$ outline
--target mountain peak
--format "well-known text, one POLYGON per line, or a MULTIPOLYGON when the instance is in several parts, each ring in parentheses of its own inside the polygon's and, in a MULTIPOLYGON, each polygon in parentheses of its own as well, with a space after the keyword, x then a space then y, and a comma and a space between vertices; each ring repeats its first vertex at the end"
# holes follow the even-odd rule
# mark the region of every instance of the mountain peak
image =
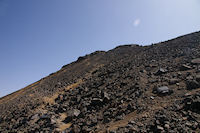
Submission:
POLYGON ((18 91, 0 99, 0 132, 36 132, 40 131, 51 132, 142 132, 198 132, 200 129, 199 121, 200 115, 200 72, 199 63, 193 63, 199 61, 200 55, 200 32, 196 32, 163 42, 147 46, 141 46, 136 44, 126 45, 121 45, 109 51, 98 51, 78 58, 78 60, 62 67, 60 70, 18 91))

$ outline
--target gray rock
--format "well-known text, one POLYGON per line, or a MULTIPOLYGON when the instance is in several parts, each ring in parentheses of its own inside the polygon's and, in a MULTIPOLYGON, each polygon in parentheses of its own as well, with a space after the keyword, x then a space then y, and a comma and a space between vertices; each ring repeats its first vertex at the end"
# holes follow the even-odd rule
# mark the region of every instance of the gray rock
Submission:
POLYGON ((74 109, 74 116, 77 116, 75 117, 79 116, 80 112, 80 110, 76 109, 74 109))
POLYGON ((37 114, 36 114, 32 116, 31 119, 32 120, 36 120, 37 119, 38 120, 39 119, 39 115, 37 114))
POLYGON ((101 106, 103 104, 103 100, 99 98, 93 98, 91 101, 91 105, 94 106, 101 106))
POLYGON ((192 125, 192 123, 188 122, 186 122, 186 125, 189 127, 193 126, 192 125))
POLYGON ((44 114, 39 118, 42 119, 50 119, 52 117, 48 114, 44 114))
POLYGON ((163 94, 169 93, 169 88, 166 86, 161 86, 163 87, 158 87, 156 91, 158 92, 156 93, 163 94))
POLYGON ((179 81, 180 80, 174 78, 169 80, 169 84, 172 85, 178 83, 179 81))
POLYGON ((51 119, 51 124, 56 124, 56 120, 55 119, 51 119))
POLYGON ((192 69, 193 68, 189 66, 184 64, 184 66, 183 64, 180 68, 181 71, 184 71, 192 69))
POLYGON ((131 121, 130 120, 128 124, 136 124, 136 122, 132 120, 131 121))
POLYGON ((119 116, 118 117, 117 115, 116 120, 122 120, 123 118, 123 116, 121 115, 119 116))
POLYGON ((200 58, 195 58, 197 59, 194 59, 190 62, 193 64, 200 64, 200 58))
POLYGON ((164 74, 168 71, 165 69, 161 68, 155 73, 155 75, 159 75, 164 74))
POLYGON ((169 124, 165 124, 164 126, 167 130, 168 129, 170 128, 169 124))
POLYGON ((108 93, 104 92, 103 95, 106 100, 110 100, 110 98, 108 93))
POLYGON ((158 130, 163 131, 164 129, 164 128, 158 125, 157 128, 158 130))
POLYGON ((104 116, 109 116, 110 114, 109 110, 108 112, 107 110, 105 113, 104 111, 104 116))
POLYGON ((153 100, 154 100, 154 97, 152 96, 149 97, 153 100))

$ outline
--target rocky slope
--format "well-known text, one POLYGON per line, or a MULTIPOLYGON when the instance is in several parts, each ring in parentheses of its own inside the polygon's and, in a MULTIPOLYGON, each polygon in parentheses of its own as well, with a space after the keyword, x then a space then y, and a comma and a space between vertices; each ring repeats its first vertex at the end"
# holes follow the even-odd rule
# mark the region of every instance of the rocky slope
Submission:
POLYGON ((196 32, 188 35, 183 36, 164 42, 148 46, 130 45, 121 46, 109 51, 97 51, 89 55, 83 57, 79 57, 77 61, 62 67, 62 69, 14 93, 0 99, 0 132, 93 132, 200 132, 200 32, 196 32))

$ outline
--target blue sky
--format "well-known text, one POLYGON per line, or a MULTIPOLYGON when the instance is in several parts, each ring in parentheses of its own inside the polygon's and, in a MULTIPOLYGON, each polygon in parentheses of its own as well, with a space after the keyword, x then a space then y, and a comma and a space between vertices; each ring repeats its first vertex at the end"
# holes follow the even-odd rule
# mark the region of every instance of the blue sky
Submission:
POLYGON ((135 44, 146 45, 170 39, 182 35, 200 30, 200 0, 113 0, 0 0, 0 85, 0 97, 4 95, 8 94, 34 82, 49 74, 58 70, 64 65, 76 60, 80 56, 99 50, 110 50, 118 45, 129 44, 135 44))

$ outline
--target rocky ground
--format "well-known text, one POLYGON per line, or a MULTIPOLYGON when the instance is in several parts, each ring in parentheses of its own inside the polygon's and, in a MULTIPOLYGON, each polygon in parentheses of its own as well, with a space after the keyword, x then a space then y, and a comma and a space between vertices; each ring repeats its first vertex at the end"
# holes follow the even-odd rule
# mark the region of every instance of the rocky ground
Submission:
POLYGON ((65 66, 60 70, 19 91, 9 95, 0 99, 0 132, 112 132, 110 133, 133 132, 200 132, 200 31, 164 42, 148 46, 130 45, 120 46, 112 50, 106 52, 100 51, 79 58, 77 61, 65 66))

